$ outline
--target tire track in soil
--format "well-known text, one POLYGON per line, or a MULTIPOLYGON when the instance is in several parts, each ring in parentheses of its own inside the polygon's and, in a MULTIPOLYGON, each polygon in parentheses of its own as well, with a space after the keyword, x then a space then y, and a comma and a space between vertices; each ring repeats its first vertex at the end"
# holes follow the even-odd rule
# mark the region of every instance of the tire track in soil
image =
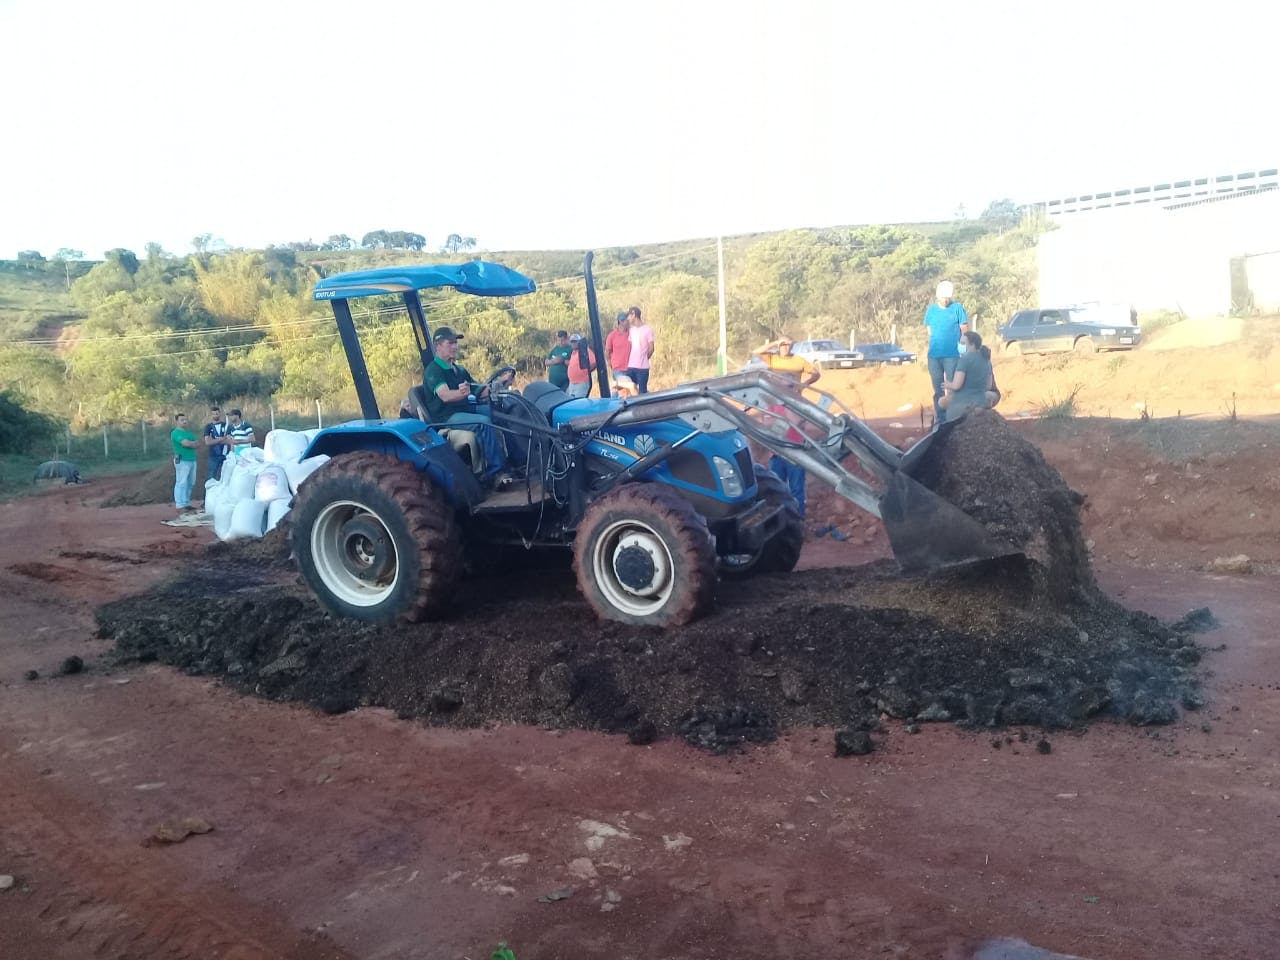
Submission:
POLYGON ((96 822, 91 808, 56 790, 20 764, 8 762, 0 804, 5 814, 0 840, 7 862, 21 864, 20 884, 28 885, 24 909, 35 922, 34 938, 27 938, 28 957, 91 956, 99 960, 125 960, 129 958, 199 958, 203 960, 346 960, 350 956, 326 938, 289 929, 259 909, 227 892, 206 887, 191 888, 177 864, 170 865, 164 853, 102 840, 112 832, 96 822))

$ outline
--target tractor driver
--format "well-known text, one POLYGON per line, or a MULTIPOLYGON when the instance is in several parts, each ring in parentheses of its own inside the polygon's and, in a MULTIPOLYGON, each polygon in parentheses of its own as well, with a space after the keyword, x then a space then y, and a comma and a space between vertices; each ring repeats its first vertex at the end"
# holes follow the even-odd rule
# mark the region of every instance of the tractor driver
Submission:
POLYGON ((506 459, 501 441, 492 424, 489 404, 480 402, 488 399, 488 387, 476 382, 465 368, 456 363, 461 335, 443 325, 434 332, 433 340, 436 356, 424 373, 424 382, 428 420, 431 424, 445 427, 454 426, 475 432, 485 458, 485 479, 499 486, 509 479, 505 471, 506 459))

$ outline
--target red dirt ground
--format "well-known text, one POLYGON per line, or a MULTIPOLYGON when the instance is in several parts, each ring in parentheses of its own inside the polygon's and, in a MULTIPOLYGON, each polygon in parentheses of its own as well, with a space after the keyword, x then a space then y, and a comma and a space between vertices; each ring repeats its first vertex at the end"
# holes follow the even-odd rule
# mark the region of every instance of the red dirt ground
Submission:
MULTIPOLYGON (((213 535, 161 525, 169 506, 98 509, 95 503, 129 483, 126 477, 0 505, 0 873, 17 876, 15 888, 0 892, 0 958, 483 958, 504 938, 521 958, 968 957, 986 937, 1017 936, 1054 951, 1119 960, 1272 956, 1280 927, 1280 871, 1273 852, 1280 811, 1280 643, 1276 495, 1280 445, 1254 436, 1222 452, 1165 437, 1160 448, 1104 423, 1078 423, 1037 441, 1092 506, 1085 515, 1103 586, 1130 606, 1171 618, 1208 604, 1223 626, 1206 636, 1209 706, 1172 727, 1142 730, 1104 724, 1054 740, 1051 755, 932 723, 913 737, 892 725, 883 749, 868 757, 834 759, 829 730, 795 730, 774 744, 727 757, 707 756, 674 739, 634 748, 619 737, 508 726, 465 732, 416 726, 377 709, 332 716, 255 699, 160 666, 113 671, 101 657, 110 644, 92 639, 94 606, 159 580, 213 535), (161 821, 190 816, 206 818, 215 830, 174 845, 142 845, 161 821), (1242 551, 1263 564, 1253 577, 1213 577, 1195 569, 1217 554, 1242 551), (86 672, 54 677, 62 659, 83 656, 86 672), (569 887, 571 898, 539 903, 538 896, 569 887)), ((883 533, 811 540, 802 565, 845 565, 884 555, 883 533)), ((810 526, 856 527, 814 489, 810 526)))

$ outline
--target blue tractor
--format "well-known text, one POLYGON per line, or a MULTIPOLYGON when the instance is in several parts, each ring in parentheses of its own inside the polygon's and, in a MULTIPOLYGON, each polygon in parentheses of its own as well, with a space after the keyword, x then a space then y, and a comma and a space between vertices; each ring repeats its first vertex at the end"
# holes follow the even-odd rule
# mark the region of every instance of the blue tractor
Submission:
MULTIPOLYGON (((500 264, 478 261, 451 265, 393 267, 333 275, 315 284, 314 299, 331 301, 363 417, 318 433, 305 455, 328 454, 332 459, 302 485, 292 511, 291 546, 304 578, 322 604, 337 615, 372 621, 425 619, 446 610, 466 569, 467 547, 569 547, 579 588, 599 617, 629 624, 662 627, 687 623, 710 609, 718 578, 791 570, 801 555, 803 522, 788 487, 753 460, 747 438, 803 467, 885 522, 896 555, 905 569, 927 569, 1015 552, 966 515, 909 478, 909 464, 922 455, 925 441, 904 454, 878 437, 833 397, 765 372, 741 373, 627 399, 612 398, 603 366, 597 373, 600 398, 573 399, 548 381, 531 382, 522 392, 507 388, 512 367, 499 368, 476 394, 503 443, 515 483, 492 488, 477 480, 479 450, 472 431, 429 421, 423 388, 413 390, 417 417, 384 418, 378 409, 348 302, 355 298, 399 293, 413 329, 424 372, 437 358, 419 290, 444 287, 479 296, 510 298, 535 291, 534 281, 500 264), (862 466, 857 474, 842 465, 851 454, 862 466)), ((592 348, 605 356, 588 252, 584 266, 592 348)))

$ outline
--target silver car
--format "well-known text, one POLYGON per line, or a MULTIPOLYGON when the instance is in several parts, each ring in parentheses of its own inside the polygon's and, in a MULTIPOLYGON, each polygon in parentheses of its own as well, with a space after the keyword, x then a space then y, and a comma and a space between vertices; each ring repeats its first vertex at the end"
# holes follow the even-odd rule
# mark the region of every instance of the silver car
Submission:
POLYGON ((853 368, 863 365, 863 354, 838 341, 830 339, 812 339, 795 342, 792 347, 792 354, 803 358, 821 369, 853 368))

